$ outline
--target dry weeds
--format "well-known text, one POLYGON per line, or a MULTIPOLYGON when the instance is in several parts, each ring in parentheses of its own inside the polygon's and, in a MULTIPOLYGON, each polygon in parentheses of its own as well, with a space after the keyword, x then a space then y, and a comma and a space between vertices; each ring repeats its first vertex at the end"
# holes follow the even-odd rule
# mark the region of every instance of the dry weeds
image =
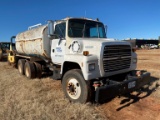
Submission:
POLYGON ((70 119, 77 120, 87 120, 100 119, 104 119, 104 117, 101 113, 96 110, 96 106, 92 104, 88 103, 89 104, 70 103, 64 96, 61 87, 60 81, 55 81, 48 77, 47 78, 39 79, 29 80, 24 76, 19 75, 18 71, 10 66, 9 66, 4 62, 0 62, 0 120, 54 120, 63 120, 61 119, 70 120, 70 119))

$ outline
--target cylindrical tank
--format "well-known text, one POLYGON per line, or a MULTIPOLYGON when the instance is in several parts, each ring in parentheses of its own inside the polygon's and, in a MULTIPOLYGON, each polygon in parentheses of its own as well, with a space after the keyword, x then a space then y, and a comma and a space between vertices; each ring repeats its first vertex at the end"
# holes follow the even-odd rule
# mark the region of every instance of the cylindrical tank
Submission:
POLYGON ((19 54, 35 56, 39 56, 45 58, 50 58, 50 48, 51 50, 50 43, 50 39, 48 38, 47 31, 48 28, 47 25, 43 25, 45 26, 42 26, 35 28, 32 29, 18 34, 16 37, 16 49, 19 54))

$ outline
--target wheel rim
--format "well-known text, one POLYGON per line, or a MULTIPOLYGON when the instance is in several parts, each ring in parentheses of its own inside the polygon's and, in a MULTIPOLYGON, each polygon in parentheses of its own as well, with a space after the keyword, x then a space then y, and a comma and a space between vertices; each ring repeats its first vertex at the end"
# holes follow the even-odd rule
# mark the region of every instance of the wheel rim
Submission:
POLYGON ((72 78, 68 81, 67 86, 67 92, 69 96, 73 99, 78 99, 80 97, 81 93, 81 87, 79 83, 76 79, 72 78))
POLYGON ((19 74, 20 73, 22 73, 22 70, 20 65, 18 65, 19 74))
POLYGON ((26 67, 25 74, 28 78, 29 76, 29 69, 30 68, 26 67))

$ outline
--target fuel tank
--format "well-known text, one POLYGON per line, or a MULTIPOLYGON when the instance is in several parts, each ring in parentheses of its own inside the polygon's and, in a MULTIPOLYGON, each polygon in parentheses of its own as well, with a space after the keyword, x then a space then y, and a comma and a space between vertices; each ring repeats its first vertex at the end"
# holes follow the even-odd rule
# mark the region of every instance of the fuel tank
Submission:
POLYGON ((43 25, 45 26, 42 26, 28 30, 24 32, 18 34, 16 37, 15 43, 17 52, 20 54, 31 56, 37 56, 45 58, 50 58, 50 51, 51 49, 50 44, 50 40, 47 34, 48 29, 47 25, 43 25))

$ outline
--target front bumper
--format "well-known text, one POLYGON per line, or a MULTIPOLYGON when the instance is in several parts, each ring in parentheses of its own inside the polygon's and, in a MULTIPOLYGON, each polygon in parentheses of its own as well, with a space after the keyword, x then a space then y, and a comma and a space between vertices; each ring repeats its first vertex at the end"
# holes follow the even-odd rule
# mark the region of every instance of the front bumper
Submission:
POLYGON ((148 82, 149 84, 150 78, 150 74, 149 72, 145 72, 140 76, 129 76, 127 80, 120 82, 115 81, 111 80, 110 79, 110 84, 108 85, 102 86, 97 88, 96 91, 95 96, 95 100, 96 102, 100 102, 116 96, 131 92, 147 84, 148 82))

